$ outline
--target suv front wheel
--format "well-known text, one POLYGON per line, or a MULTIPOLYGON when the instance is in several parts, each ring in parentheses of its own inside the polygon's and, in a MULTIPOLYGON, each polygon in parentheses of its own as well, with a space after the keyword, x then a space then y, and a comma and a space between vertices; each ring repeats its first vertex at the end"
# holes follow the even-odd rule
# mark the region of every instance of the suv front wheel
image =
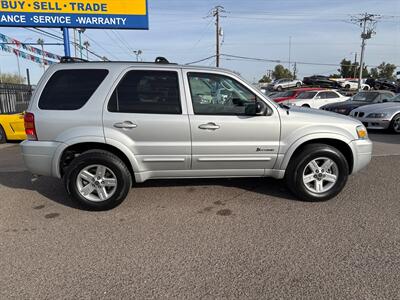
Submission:
POLYGON ((346 159, 339 150, 331 146, 323 144, 309 144, 304 147, 301 152, 292 159, 286 171, 285 177, 288 188, 299 198, 303 200, 312 202, 329 200, 337 195, 344 187, 347 181, 349 172, 349 167, 346 159))
POLYGON ((132 185, 132 180, 130 172, 122 160, 110 152, 101 150, 92 150, 83 153, 73 160, 67 169, 64 178, 65 187, 71 196, 86 207, 98 210, 104 210, 113 208, 119 205, 126 197, 132 185))

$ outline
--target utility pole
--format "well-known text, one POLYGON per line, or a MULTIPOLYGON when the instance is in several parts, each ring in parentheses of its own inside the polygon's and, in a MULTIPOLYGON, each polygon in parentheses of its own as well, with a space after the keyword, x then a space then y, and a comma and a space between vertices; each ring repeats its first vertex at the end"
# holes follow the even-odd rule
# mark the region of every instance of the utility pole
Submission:
POLYGON ((220 65, 220 38, 222 35, 222 29, 220 26, 220 18, 225 16, 221 16, 221 12, 222 13, 226 12, 222 6, 219 5, 215 7, 212 12, 212 16, 216 18, 216 23, 215 21, 216 29, 216 67, 218 68, 220 65))
POLYGON ((82 33, 83 33, 87 30, 83 28, 80 28, 76 30, 78 30, 79 41, 79 45, 80 57, 82 60, 83 56, 83 54, 82 51, 83 53, 82 49, 83 51, 82 42, 82 33))
POLYGON ((73 38, 74 52, 74 56, 76 59, 77 55, 77 48, 76 33, 77 29, 75 27, 73 30, 73 38))
POLYGON ((357 52, 355 52, 354 67, 354 74, 353 78, 356 78, 357 70, 357 52))
POLYGON ((360 63, 359 67, 360 67, 359 73, 358 84, 358 89, 360 90, 361 89, 361 85, 362 77, 364 66, 364 58, 365 52, 366 40, 371 39, 374 34, 376 33, 375 30, 377 22, 381 17, 380 15, 364 13, 364 14, 359 15, 357 16, 353 16, 350 21, 358 25, 362 28, 361 39, 362 39, 361 48, 360 63))
POLYGON ((297 68, 297 64, 295 61, 293 69, 293 79, 296 79, 297 68))
POLYGON ((291 42, 292 38, 293 37, 289 36, 289 53, 288 68, 290 72, 291 69, 291 42))
POLYGON ((44 51, 44 40, 41 38, 40 37, 37 41, 37 45, 38 43, 41 47, 42 53, 42 63, 44 73, 46 71, 46 67, 44 62, 45 58, 44 51))
POLYGON ((133 51, 136 56, 136 61, 139 62, 139 58, 142 53, 143 53, 142 50, 135 50, 133 51))
POLYGON ((89 62, 89 52, 88 47, 89 49, 90 45, 89 41, 84 41, 84 42, 83 44, 86 50, 86 58, 89 62))

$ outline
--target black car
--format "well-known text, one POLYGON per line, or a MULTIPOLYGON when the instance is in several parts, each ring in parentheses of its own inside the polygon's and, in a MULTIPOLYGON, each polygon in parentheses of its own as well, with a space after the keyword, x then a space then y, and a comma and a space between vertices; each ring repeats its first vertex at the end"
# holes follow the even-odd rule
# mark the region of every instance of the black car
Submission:
POLYGON ((395 96, 396 95, 392 92, 384 90, 385 91, 363 91, 359 92, 352 97, 348 101, 334 103, 322 106, 321 109, 324 110, 334 112, 345 115, 349 115, 351 111, 361 106, 370 104, 381 103, 395 96))
POLYGON ((366 81, 366 85, 367 84, 372 88, 378 90, 389 90, 395 93, 399 93, 400 91, 400 84, 394 80, 381 78, 379 79, 368 78, 366 81))
POLYGON ((312 76, 303 78, 303 84, 311 86, 317 86, 327 88, 340 88, 340 86, 337 82, 332 80, 325 76, 319 75, 314 75, 312 76))

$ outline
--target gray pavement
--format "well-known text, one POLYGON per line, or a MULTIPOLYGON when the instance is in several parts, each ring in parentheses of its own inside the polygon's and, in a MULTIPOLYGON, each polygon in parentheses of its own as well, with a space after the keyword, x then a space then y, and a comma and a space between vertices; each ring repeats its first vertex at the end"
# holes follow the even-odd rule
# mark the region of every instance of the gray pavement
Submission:
POLYGON ((306 203, 294 200, 280 181, 269 179, 194 180, 151 181, 137 186, 121 206, 109 212, 89 212, 81 209, 66 196, 61 181, 43 177, 32 182, 30 173, 25 171, 16 145, 0 147, 0 299, 43 298, 128 298, 132 299, 157 298, 253 298, 317 298, 396 299, 400 298, 400 151, 400 136, 372 133, 371 138, 376 141, 373 160, 369 167, 351 178, 344 191, 335 199, 322 203, 306 203))

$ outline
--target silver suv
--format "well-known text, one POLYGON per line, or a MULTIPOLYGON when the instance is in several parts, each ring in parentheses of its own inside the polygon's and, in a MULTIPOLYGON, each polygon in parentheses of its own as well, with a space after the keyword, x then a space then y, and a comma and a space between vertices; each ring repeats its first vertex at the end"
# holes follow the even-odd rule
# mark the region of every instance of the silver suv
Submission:
POLYGON ((303 108, 280 107, 251 85, 232 72, 220 69, 195 67, 165 63, 93 62, 70 62, 55 65, 49 68, 38 84, 25 117, 25 123, 28 140, 20 144, 27 168, 34 174, 62 178, 69 194, 83 204, 95 209, 109 209, 123 202, 133 184, 151 179, 172 178, 258 177, 272 177, 285 180, 288 187, 298 198, 309 201, 322 201, 332 198, 342 190, 350 174, 354 174, 370 162, 372 147, 365 128, 359 121, 332 113, 303 108))

